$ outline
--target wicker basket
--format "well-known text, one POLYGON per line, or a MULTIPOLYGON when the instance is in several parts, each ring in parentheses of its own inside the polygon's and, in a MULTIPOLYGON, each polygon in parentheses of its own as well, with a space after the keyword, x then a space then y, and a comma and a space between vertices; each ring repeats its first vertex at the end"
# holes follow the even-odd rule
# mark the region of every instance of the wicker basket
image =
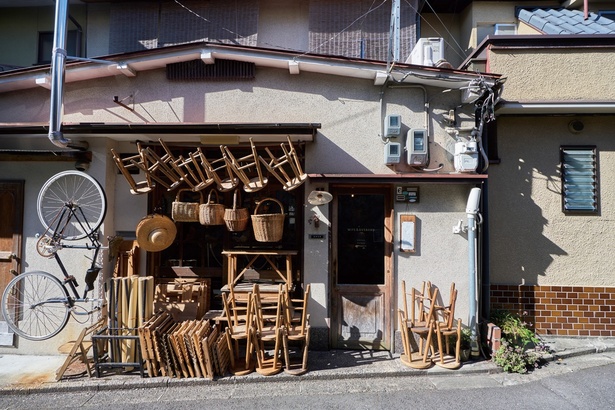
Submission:
POLYGON ((203 225, 224 225, 225 223, 223 218, 224 214, 225 208, 223 204, 219 204, 219 197, 217 191, 213 189, 209 191, 207 203, 202 204, 199 206, 198 221, 203 225), (212 202, 212 193, 214 193, 216 198, 212 202))
POLYGON ((240 201, 238 190, 235 190, 233 197, 233 209, 229 208, 225 209, 224 214, 224 220, 226 224, 228 230, 232 232, 237 232, 244 231, 247 227, 249 219, 248 209, 244 208, 237 208, 237 202, 241 202, 240 201))
POLYGON ((182 202, 180 199, 182 192, 188 191, 193 192, 189 189, 182 189, 177 192, 175 200, 172 204, 172 219, 176 222, 199 222, 199 207, 203 201, 203 197, 200 192, 200 202, 182 202))
POLYGON ((255 239, 260 242, 277 242, 281 240, 283 235, 284 223, 285 215, 282 203, 273 198, 266 198, 258 203, 251 218, 255 239), (259 208, 263 203, 268 201, 272 201, 277 203, 280 208, 280 214, 258 214, 259 208))

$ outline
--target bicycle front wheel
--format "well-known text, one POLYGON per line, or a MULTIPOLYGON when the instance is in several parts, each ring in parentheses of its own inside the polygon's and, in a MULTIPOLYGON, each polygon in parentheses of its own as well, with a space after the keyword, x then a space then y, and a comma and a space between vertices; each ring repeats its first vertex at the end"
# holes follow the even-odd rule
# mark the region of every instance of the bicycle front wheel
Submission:
POLYGON ((2 314, 7 324, 16 334, 29 340, 39 341, 48 339, 56 335, 66 326, 69 317, 68 292, 59 279, 49 273, 41 271, 34 271, 21 274, 11 280, 5 289, 2 298, 2 314))
POLYGON ((76 240, 84 238, 97 230, 102 223, 106 213, 106 199, 104 191, 100 184, 91 176, 79 171, 69 170, 57 174, 50 178, 43 186, 38 196, 37 207, 38 216, 42 224, 52 235, 67 240, 76 240))

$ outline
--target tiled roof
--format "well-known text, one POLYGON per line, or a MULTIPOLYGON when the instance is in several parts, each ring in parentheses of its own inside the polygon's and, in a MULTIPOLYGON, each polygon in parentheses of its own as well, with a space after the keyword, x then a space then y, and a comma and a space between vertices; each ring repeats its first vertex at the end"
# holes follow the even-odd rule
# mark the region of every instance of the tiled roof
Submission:
POLYGON ((558 9, 544 8, 536 8, 532 9, 520 9, 518 13, 519 20, 528 24, 545 34, 615 34, 615 22, 607 18, 598 15, 594 13, 589 13, 588 19, 585 21, 583 11, 579 10, 558 9))

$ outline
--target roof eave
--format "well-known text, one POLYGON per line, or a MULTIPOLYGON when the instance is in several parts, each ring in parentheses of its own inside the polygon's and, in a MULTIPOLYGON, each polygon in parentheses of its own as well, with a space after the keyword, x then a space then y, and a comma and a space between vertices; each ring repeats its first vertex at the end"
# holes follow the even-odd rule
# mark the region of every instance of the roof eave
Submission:
MULTIPOLYGON (((79 61, 71 61, 66 64, 65 82, 69 83, 119 75, 136 76, 139 72, 163 68, 168 64, 200 59, 207 63, 213 63, 217 59, 251 62, 258 66, 288 70, 292 74, 298 74, 302 71, 370 80, 376 85, 380 85, 393 76, 405 82, 445 88, 461 88, 480 75, 475 73, 466 71, 398 63, 388 67, 385 62, 282 51, 255 47, 236 46, 207 43, 203 42, 116 55, 107 56, 79 61)), ((0 73, 0 93, 41 87, 50 88, 50 66, 39 66, 31 68, 0 73)), ((486 75, 487 82, 495 83, 498 75, 486 75)))

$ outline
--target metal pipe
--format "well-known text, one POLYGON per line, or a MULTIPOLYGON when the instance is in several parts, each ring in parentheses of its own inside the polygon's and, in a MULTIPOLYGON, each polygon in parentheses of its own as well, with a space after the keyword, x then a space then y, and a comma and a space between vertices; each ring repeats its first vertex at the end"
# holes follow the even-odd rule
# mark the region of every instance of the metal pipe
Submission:
POLYGON ((479 348, 477 338, 477 309, 476 286, 476 232, 477 228, 476 217, 478 215, 481 189, 476 187, 471 189, 466 208, 466 212, 468 221, 468 252, 469 304, 469 326, 471 333, 471 343, 472 355, 479 355, 479 348))
POLYGON ((52 74, 50 109, 49 132, 48 137, 53 144, 59 147, 64 148, 68 147, 70 140, 64 138, 61 128, 63 111, 63 93, 65 73, 66 47, 66 35, 68 0, 56 0, 56 8, 54 38, 52 56, 52 74))

